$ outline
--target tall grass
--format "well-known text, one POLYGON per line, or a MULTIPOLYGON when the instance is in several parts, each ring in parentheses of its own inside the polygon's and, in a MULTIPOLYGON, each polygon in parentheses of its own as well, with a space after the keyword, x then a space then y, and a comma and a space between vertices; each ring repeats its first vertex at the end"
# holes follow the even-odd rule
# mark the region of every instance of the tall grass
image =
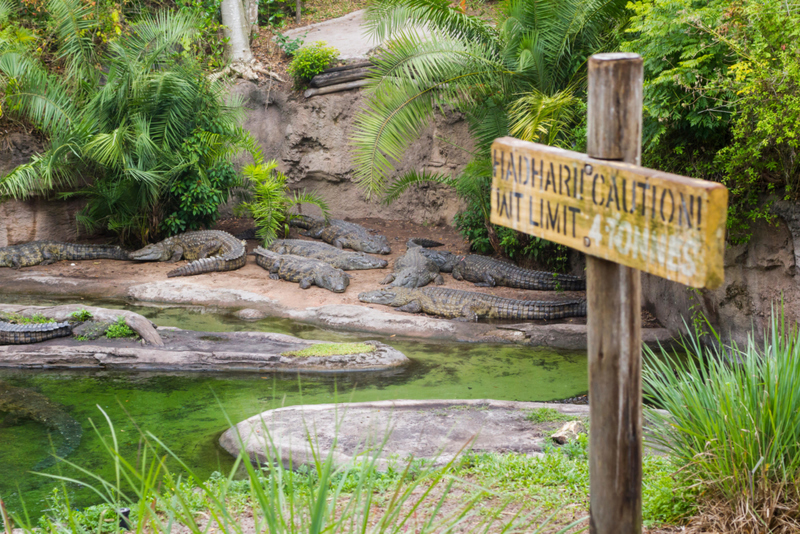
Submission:
POLYGON ((0 506, 0 513, 8 531, 12 523, 26 533, 36 531, 43 534, 107 534, 121 531, 119 509, 130 508, 130 529, 137 533, 243 534, 247 532, 278 534, 338 534, 463 533, 572 532, 583 520, 566 525, 550 525, 557 512, 547 517, 541 512, 513 512, 506 503, 487 509, 476 505, 490 490, 469 484, 453 475, 455 458, 445 465, 410 460, 399 468, 381 471, 380 453, 385 442, 365 451, 350 463, 335 465, 333 452, 321 455, 310 432, 308 438, 313 456, 313 465, 300 467, 285 464, 265 424, 261 430, 266 437, 265 464, 255 466, 244 453, 237 458, 230 472, 203 480, 151 432, 140 431, 140 447, 135 459, 125 458, 120 452, 114 425, 106 413, 98 406, 106 421, 108 430, 104 432, 92 424, 113 464, 114 479, 107 480, 65 459, 60 463, 79 473, 78 477, 44 474, 62 485, 53 491, 48 514, 37 522, 24 515, 10 517, 0 506), (75 483, 87 487, 96 494, 98 505, 79 511, 70 505, 68 488, 75 483))
POLYGON ((665 409, 667 413, 652 413, 655 424, 652 439, 677 460, 687 481, 703 489, 700 504, 701 518, 709 529, 725 532, 796 532, 800 530, 800 403, 800 339, 796 323, 787 329, 784 317, 773 313, 763 344, 759 345, 751 333, 745 346, 724 346, 715 331, 715 347, 703 346, 696 335, 684 339, 684 348, 689 357, 668 354, 663 348, 659 357, 645 347, 649 365, 645 366, 643 385, 645 397, 654 404, 665 409))

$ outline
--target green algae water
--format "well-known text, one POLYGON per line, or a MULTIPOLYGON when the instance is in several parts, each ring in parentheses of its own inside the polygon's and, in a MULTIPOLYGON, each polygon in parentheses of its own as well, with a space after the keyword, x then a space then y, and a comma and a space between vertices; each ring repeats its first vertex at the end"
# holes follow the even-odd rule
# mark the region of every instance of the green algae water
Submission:
MULTIPOLYGON (((29 371, 0 369, 0 379, 16 387, 29 388, 64 406, 67 412, 85 429, 80 446, 67 460, 111 480, 114 469, 92 424, 108 437, 108 427, 98 406, 106 412, 115 426, 123 455, 135 462, 139 445, 139 428, 154 433, 201 477, 230 469, 234 459, 217 445, 218 437, 229 425, 268 409, 290 405, 404 399, 495 399, 525 401, 544 401, 570 397, 587 391, 586 354, 507 345, 440 343, 358 334, 343 334, 279 319, 245 323, 231 316, 202 309, 131 307, 101 302, 104 307, 123 307, 140 313, 159 325, 212 332, 254 330, 284 333, 303 338, 342 341, 378 339, 397 348, 412 360, 408 366, 383 372, 311 374, 276 374, 144 373, 113 371, 29 371)), ((0 496, 13 512, 21 512, 21 498, 34 518, 46 507, 45 498, 57 483, 29 472, 61 443, 61 435, 49 435, 45 426, 27 419, 15 419, 12 414, 0 421, 0 496)), ((80 507, 98 503, 100 499, 85 488, 67 482, 73 506, 80 507)), ((47 473, 87 479, 62 463, 43 469, 47 473)))

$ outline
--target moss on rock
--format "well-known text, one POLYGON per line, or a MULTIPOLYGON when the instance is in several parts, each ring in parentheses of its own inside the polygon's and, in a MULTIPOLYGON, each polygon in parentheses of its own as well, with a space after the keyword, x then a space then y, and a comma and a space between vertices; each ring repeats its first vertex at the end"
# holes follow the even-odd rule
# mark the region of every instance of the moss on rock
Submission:
POLYGON ((288 351, 281 354, 282 356, 297 357, 321 357, 343 355, 369 353, 375 351, 376 346, 364 343, 321 343, 312 345, 304 349, 296 351, 288 351))

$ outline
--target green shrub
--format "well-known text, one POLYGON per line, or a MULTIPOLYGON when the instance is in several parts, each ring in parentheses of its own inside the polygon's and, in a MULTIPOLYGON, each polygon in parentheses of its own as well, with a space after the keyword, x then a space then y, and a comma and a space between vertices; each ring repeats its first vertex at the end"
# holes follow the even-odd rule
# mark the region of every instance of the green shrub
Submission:
POLYGON ((274 39, 279 48, 288 56, 294 56, 297 51, 302 47, 307 31, 303 36, 292 39, 285 35, 276 31, 274 39))
POLYGON ((109 326, 106 332, 106 338, 119 338, 134 337, 138 334, 128 326, 123 317, 118 317, 117 321, 109 326))
POLYGON ((252 190, 252 198, 250 202, 244 202, 237 206, 236 212, 248 211, 254 219, 257 230, 257 235, 263 242, 265 246, 272 242, 280 233, 288 234, 288 225, 290 218, 297 216, 290 211, 295 207, 304 204, 316 205, 327 219, 328 213, 328 207, 324 200, 316 194, 296 191, 290 192, 288 188, 287 177, 281 172, 277 170, 277 160, 272 160, 264 162, 258 157, 255 164, 246 166, 242 171, 243 176, 247 179, 252 190))
POLYGON ((643 374, 644 394, 648 401, 665 409, 669 415, 653 412, 654 426, 652 438, 656 445, 668 452, 679 466, 687 480, 706 490, 707 499, 722 501, 709 516, 716 518, 712 530, 724 531, 781 532, 800 519, 797 501, 800 466, 800 383, 800 339, 796 325, 788 331, 782 319, 774 316, 762 347, 757 347, 752 335, 744 347, 722 345, 718 335, 712 331, 719 348, 704 347, 695 333, 683 344, 689 358, 669 354, 663 349, 658 357, 645 345, 649 363, 643 374), (721 509, 730 510, 729 514, 718 514, 721 509))
POLYGON ((338 58, 339 52, 336 48, 328 46, 324 41, 319 41, 306 45, 297 50, 292 61, 288 67, 288 72, 293 75, 296 80, 303 81, 309 80, 326 69, 338 58))
POLYGON ((73 312, 70 316, 73 320, 83 322, 92 319, 93 315, 88 310, 83 309, 73 312))

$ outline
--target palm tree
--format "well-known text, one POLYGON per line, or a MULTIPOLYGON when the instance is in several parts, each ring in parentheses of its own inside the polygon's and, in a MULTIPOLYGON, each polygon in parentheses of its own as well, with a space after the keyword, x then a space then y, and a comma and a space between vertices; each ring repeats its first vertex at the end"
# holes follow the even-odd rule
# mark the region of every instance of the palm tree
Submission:
POLYGON ((0 197, 22 198, 72 187, 83 174, 94 178, 89 185, 61 196, 81 195, 89 198, 86 208, 79 214, 79 221, 89 228, 101 226, 117 233, 122 239, 143 242, 162 233, 170 234, 207 224, 215 219, 217 204, 226 201, 228 189, 240 183, 231 167, 230 158, 243 147, 253 151, 253 140, 239 125, 243 116, 239 101, 229 101, 227 88, 219 81, 210 81, 192 60, 179 54, 181 42, 196 35, 197 22, 189 16, 164 11, 152 16, 145 16, 117 38, 100 47, 95 41, 100 22, 91 8, 78 0, 49 0, 48 9, 56 25, 58 52, 65 68, 62 77, 49 74, 38 61, 17 48, 0 44, 0 81, 3 109, 28 119, 49 137, 49 149, 0 179, 0 197))
MULTIPOLYGON (((585 86, 586 74, 585 64, 589 55, 608 48, 612 43, 613 30, 620 25, 627 0, 510 0, 503 4, 500 20, 494 25, 450 7, 448 0, 379 0, 369 7, 366 15, 368 30, 376 40, 387 43, 383 52, 377 59, 366 107, 357 117, 353 139, 357 180, 368 196, 387 192, 388 177, 408 146, 420 133, 438 109, 456 110, 466 113, 476 144, 475 157, 487 159, 489 146, 495 138, 510 134, 523 139, 553 144, 558 141, 564 129, 572 123, 579 95, 585 86)), ((411 184, 427 181, 450 183, 450 178, 441 175, 412 173, 394 184, 390 191, 394 197, 411 184)))

